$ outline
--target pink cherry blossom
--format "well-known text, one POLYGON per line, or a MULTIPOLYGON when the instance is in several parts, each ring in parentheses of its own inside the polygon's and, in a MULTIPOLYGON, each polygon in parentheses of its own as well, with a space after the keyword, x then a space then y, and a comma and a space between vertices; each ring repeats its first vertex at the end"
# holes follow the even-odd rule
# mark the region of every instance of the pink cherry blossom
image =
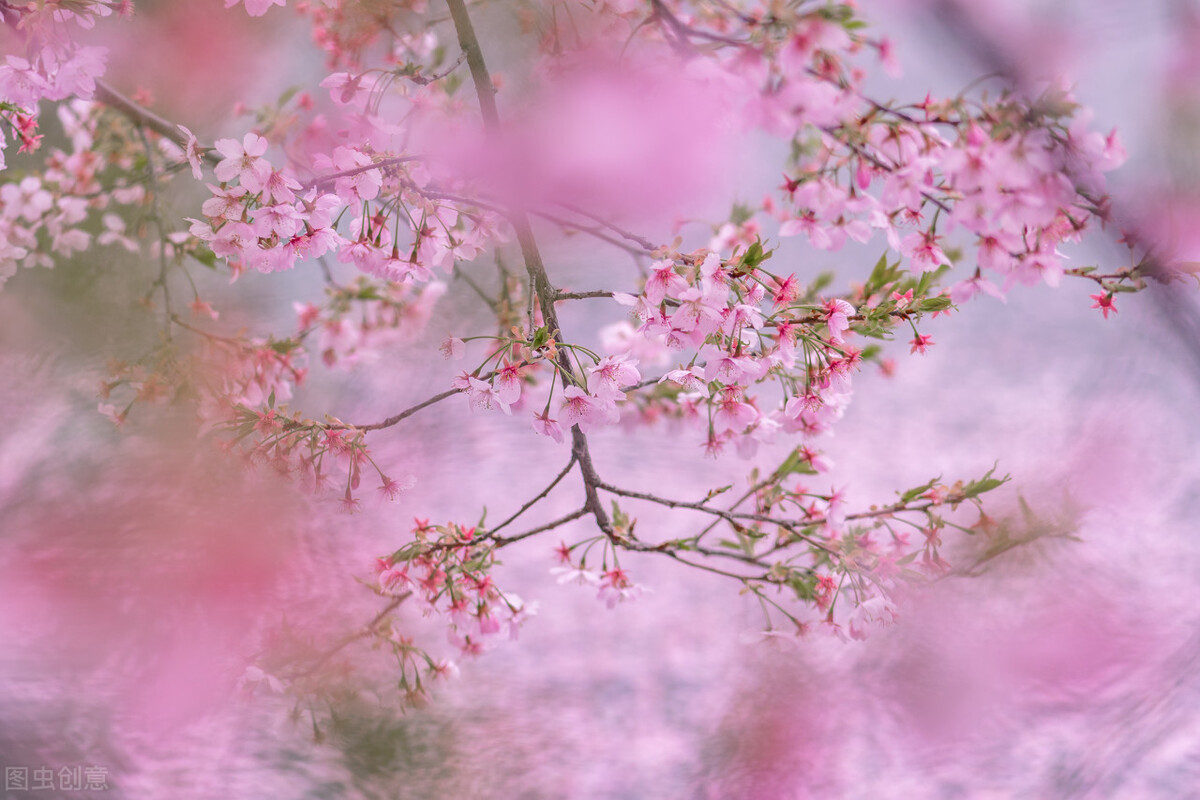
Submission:
POLYGON ((562 429, 557 421, 549 417, 548 413, 545 412, 541 414, 534 414, 532 426, 534 431, 539 434, 550 437, 556 442, 560 444, 564 443, 564 437, 562 429))
POLYGON ((1117 313, 1112 294, 1095 294, 1089 296, 1094 302, 1091 308, 1100 309, 1105 319, 1107 319, 1110 312, 1117 313))
POLYGON ((637 361, 625 355, 617 355, 603 357, 597 364, 588 370, 587 388, 589 393, 598 398, 617 400, 624 399, 625 395, 620 388, 635 384, 640 380, 641 376, 637 368, 637 361))
POLYGON ((281 7, 286 6, 286 0, 225 0, 225 8, 231 8, 240 2, 244 2, 246 11, 249 16, 256 17, 262 16, 273 6, 277 5, 281 7))
POLYGON ((268 147, 267 140, 253 133, 246 133, 241 143, 233 139, 219 139, 214 142, 215 149, 224 157, 215 168, 215 175, 221 182, 230 182, 236 178, 251 193, 258 193, 263 189, 271 175, 272 167, 263 157, 268 147))
POLYGON ((590 426, 598 424, 609 424, 617 421, 619 414, 612 400, 606 400, 589 394, 578 386, 571 385, 564 389, 564 397, 559 416, 563 423, 569 426, 578 424, 585 432, 590 426))
POLYGON ((849 328, 849 317, 856 313, 854 307, 847 302, 838 298, 825 301, 824 306, 825 317, 830 339, 833 343, 839 343, 843 341, 843 335, 849 328))
POLYGON ((202 180, 203 176, 202 169, 202 163, 203 159, 197 137, 186 127, 182 125, 178 125, 179 130, 185 135, 184 155, 190 166, 193 177, 197 180, 202 180))

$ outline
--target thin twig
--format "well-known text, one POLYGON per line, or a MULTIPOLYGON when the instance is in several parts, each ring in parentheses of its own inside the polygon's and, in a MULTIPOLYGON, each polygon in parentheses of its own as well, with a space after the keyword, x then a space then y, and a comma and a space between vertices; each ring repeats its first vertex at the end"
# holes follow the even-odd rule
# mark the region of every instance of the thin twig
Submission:
POLYGON ((403 163, 414 161, 424 160, 427 156, 419 155, 406 155, 386 158, 376 162, 341 171, 320 176, 302 184, 301 191, 323 186, 343 177, 351 177, 374 169, 385 170, 390 167, 403 163))
POLYGON ((363 431, 379 430, 394 426, 404 419, 425 408, 460 393, 460 389, 451 389, 433 396, 390 417, 380 422, 362 425, 343 424, 339 425, 330 425, 330 429, 345 428, 352 428, 363 431))
POLYGON ((507 526, 535 504, 546 497, 569 472, 576 463, 576 459, 573 453, 567 464, 550 483, 539 494, 528 501, 509 517, 488 531, 488 535, 492 535, 507 526))
POLYGON ((526 531, 522 533, 507 537, 498 537, 493 540, 498 548, 512 543, 553 529, 591 513, 591 509, 585 506, 553 521, 526 531))
POLYGON ((331 658, 346 647, 354 642, 374 634, 377 626, 393 611, 403 602, 411 596, 413 592, 409 591, 398 596, 390 602, 361 630, 346 636, 316 656, 314 661, 305 669, 284 677, 289 680, 295 680, 309 675, 315 672, 331 658))
MULTIPOLYGON (((487 133, 494 138, 500 136, 501 124, 495 97, 496 89, 490 75, 478 40, 463 0, 447 0, 461 48, 466 55, 487 133)), ((552 339, 562 341, 562 334, 554 303, 558 291, 549 279, 527 215, 518 208, 507 213, 516 233, 532 291, 539 300, 544 321, 552 339)), ((602 531, 612 538, 613 530, 607 514, 599 500, 596 486, 601 482, 591 459, 587 438, 577 424, 571 428, 573 454, 579 465, 584 484, 586 499, 584 513, 590 511, 602 531)), ((564 384, 570 381, 573 374, 568 348, 559 348, 558 359, 564 384)))

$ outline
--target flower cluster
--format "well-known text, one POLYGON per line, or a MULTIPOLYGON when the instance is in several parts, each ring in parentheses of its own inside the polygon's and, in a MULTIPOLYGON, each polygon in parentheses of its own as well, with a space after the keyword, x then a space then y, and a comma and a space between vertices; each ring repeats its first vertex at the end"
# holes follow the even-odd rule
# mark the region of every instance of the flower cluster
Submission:
MULTIPOLYGON (((521 400, 524 386, 534 380, 539 373, 547 372, 562 382, 562 396, 553 415, 556 381, 551 379, 542 412, 534 412, 533 430, 560 443, 564 441, 563 431, 577 425, 585 433, 593 428, 614 424, 620 420, 618 403, 627 399, 625 389, 638 383, 641 378, 637 360, 625 354, 601 356, 585 348, 568 345, 561 348, 549 336, 548 327, 542 326, 526 339, 514 328, 513 337, 500 340, 500 346, 492 349, 482 364, 472 372, 463 372, 453 381, 453 387, 465 394, 472 409, 493 409, 511 415, 511 408, 521 400)), ((442 351, 447 358, 460 358, 465 355, 466 341, 452 337, 443 344, 442 351)), ((494 337, 472 337, 489 340, 494 337)))
POLYGON ((491 637, 503 632, 515 640, 522 623, 537 611, 537 603, 527 604, 515 594, 503 592, 495 585, 489 572, 495 561, 495 547, 486 534, 478 533, 476 527, 466 527, 453 523, 431 526, 427 520, 416 520, 413 530, 414 540, 387 557, 380 557, 376 563, 377 589, 386 596, 412 592, 420 598, 429 612, 438 612, 448 619, 448 639, 465 655, 477 655, 483 651, 491 637))
POLYGON ((345 367, 356 364, 364 353, 374 355, 388 344, 411 340, 423 331, 433 312, 436 303, 446 290, 445 283, 433 281, 418 289, 412 282, 400 283, 372 281, 363 275, 347 285, 333 285, 327 288, 326 302, 319 306, 312 303, 294 303, 299 325, 298 339, 306 339, 315 333, 317 342, 309 345, 327 366, 339 365, 345 367))
POLYGON ((56 112, 70 143, 70 152, 54 147, 45 157, 43 170, 0 182, 0 286, 21 267, 53 267, 56 259, 68 258, 95 246, 116 246, 135 252, 140 246, 127 229, 126 220, 132 210, 146 210, 154 198, 143 182, 144 174, 155 169, 154 162, 167 160, 170 148, 147 148, 128 124, 92 101, 76 100, 59 105, 56 112), (104 148, 98 147, 98 131, 103 128, 104 148))
MULTIPOLYGON (((946 307, 943 301, 901 309, 893 299, 859 313, 850 303, 839 298, 820 299, 817 286, 801 287, 795 275, 775 276, 761 265, 771 256, 757 242, 740 256, 723 259, 716 253, 704 251, 690 254, 669 253, 653 263, 641 295, 616 294, 617 301, 632 308, 640 324, 636 333, 668 352, 682 352, 686 361, 664 374, 658 383, 674 387, 654 394, 653 406, 693 420, 706 430, 705 447, 713 456, 732 444, 742 455, 751 456, 760 444, 790 433, 812 436, 825 432, 842 413, 851 394, 853 377, 862 362, 864 351, 846 342, 852 319, 872 322, 861 329, 882 338, 895 323, 918 319, 923 311, 946 307), (754 388, 768 381, 783 386, 783 395, 774 407, 767 407, 754 388)), ((919 281, 896 275, 890 286, 914 288, 919 281)))
MULTIPOLYGON (((29 3, 17 6, 6 3, 0 9, 0 21, 9 21, 10 14, 23 35, 24 55, 8 54, 0 65, 0 170, 6 169, 5 150, 10 135, 20 142, 20 152, 31 152, 38 148, 41 138, 38 132, 38 105, 41 100, 58 101, 73 97, 90 99, 95 91, 97 79, 104 73, 108 51, 101 47, 79 45, 73 38, 72 28, 92 28, 97 18, 110 16, 114 10, 114 0, 76 0, 69 3, 29 3)), ((132 12, 132 4, 127 0, 115 3, 115 10, 124 16, 132 12)))
POLYGON ((597 587, 597 599, 603 600, 608 608, 612 609, 619 603, 635 600, 649 590, 645 586, 635 583, 624 569, 615 564, 615 553, 613 554, 614 565, 608 569, 607 558, 610 554, 606 544, 605 549, 605 562, 603 568, 598 571, 587 567, 587 557, 590 545, 599 540, 594 539, 569 547, 562 543, 556 551, 560 564, 549 571, 556 576, 559 584, 573 584, 597 587), (586 544, 577 564, 574 562, 573 549, 579 548, 581 544, 586 544))

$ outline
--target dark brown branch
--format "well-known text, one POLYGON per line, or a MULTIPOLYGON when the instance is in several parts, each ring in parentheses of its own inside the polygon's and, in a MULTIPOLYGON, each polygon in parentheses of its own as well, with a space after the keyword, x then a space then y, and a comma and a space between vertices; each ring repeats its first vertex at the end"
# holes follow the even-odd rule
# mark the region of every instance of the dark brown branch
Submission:
MULTIPOLYGON (((495 89, 478 40, 463 0, 447 0, 462 51, 466 54, 478 98, 485 128, 490 136, 498 138, 501 134, 501 124, 495 98, 495 89)), ((515 230, 534 296, 538 298, 546 326, 553 340, 561 341, 562 335, 554 304, 558 291, 550 281, 526 213, 520 209, 513 209, 507 214, 515 230)), ((579 464, 584 483, 586 499, 584 511, 592 514, 601 530, 611 537, 613 533, 611 524, 596 492, 600 481, 592 462, 586 436, 576 424, 571 430, 573 457, 579 464)), ((567 350, 562 348, 557 356, 562 371, 562 379, 565 385, 574 373, 567 350)))

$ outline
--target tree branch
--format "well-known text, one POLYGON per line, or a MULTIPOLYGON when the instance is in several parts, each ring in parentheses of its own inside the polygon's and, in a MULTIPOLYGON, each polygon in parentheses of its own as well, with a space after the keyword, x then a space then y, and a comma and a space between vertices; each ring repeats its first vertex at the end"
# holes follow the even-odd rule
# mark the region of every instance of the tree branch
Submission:
POLYGON ((344 637, 330 647, 318 654, 313 662, 306 668, 290 675, 284 676, 287 680, 295 680, 312 674, 331 658, 346 647, 354 642, 374 634, 376 628, 387 616, 413 594, 410 590, 394 598, 361 630, 344 637))
POLYGON ((498 548, 537 534, 552 530, 574 520, 587 515, 590 511, 586 506, 553 521, 526 531, 522 533, 507 537, 498 537, 493 540, 498 548))
POLYGON ((352 428, 364 431, 378 430, 393 426, 415 413, 429 406, 460 393, 460 389, 451 389, 433 396, 422 402, 408 408, 380 422, 364 425, 356 425, 346 424, 329 426, 333 428, 352 428))
POLYGON ((544 489, 536 496, 528 501, 509 517, 488 531, 489 536, 494 534, 508 525, 536 503, 546 497, 554 488, 569 472, 576 463, 576 458, 573 452, 567 464, 545 489, 544 489))
MULTIPOLYGON (((447 0, 462 50, 466 55, 476 90, 486 131, 493 137, 501 136, 501 123, 495 99, 496 90, 488 71, 482 51, 463 0, 447 0)), ((508 216, 515 230, 532 288, 539 301, 545 323, 552 339, 562 341, 561 329, 555 308, 555 302, 558 292, 549 279, 526 212, 518 208, 509 211, 508 216)), ((608 516, 599 500, 597 490, 600 480, 592 462, 586 436, 576 424, 571 430, 573 457, 579 464, 584 483, 586 499, 584 510, 592 514, 601 530, 611 537, 613 532, 608 516)), ((560 347, 558 358, 564 386, 574 373, 567 350, 560 347)))
MULTIPOLYGON (((187 139, 178 126, 137 103, 119 92, 102 80, 97 80, 94 97, 98 101, 123 114, 132 121, 155 132, 182 147, 186 147, 187 139)), ((219 155, 210 150, 203 154, 204 159, 215 166, 221 160, 219 155)))

